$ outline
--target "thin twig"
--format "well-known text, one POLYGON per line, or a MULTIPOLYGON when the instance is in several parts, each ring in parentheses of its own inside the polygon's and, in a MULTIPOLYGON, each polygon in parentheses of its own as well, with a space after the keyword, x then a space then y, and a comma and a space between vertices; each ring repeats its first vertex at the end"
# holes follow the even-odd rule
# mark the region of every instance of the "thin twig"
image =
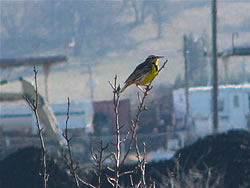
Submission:
MULTIPOLYGON (((116 141, 115 145, 116 147, 116 151, 113 155, 115 160, 115 166, 114 173, 115 177, 113 178, 108 177, 108 181, 114 186, 112 187, 118 188, 119 186, 119 178, 121 175, 134 173, 133 172, 133 171, 124 172, 120 175, 120 169, 124 164, 128 157, 128 156, 132 149, 133 145, 133 143, 135 143, 136 153, 137 153, 138 163, 142 172, 142 181, 138 183, 137 187, 138 186, 140 186, 141 182, 146 188, 145 173, 146 155, 145 142, 144 145, 144 155, 142 160, 141 158, 137 140, 136 131, 140 116, 143 111, 147 110, 146 106, 144 105, 146 97, 148 96, 149 92, 152 88, 152 82, 148 84, 143 92, 142 98, 138 92, 138 99, 139 103, 138 108, 138 112, 137 110, 135 121, 132 121, 131 126, 131 137, 129 142, 129 146, 125 154, 121 160, 121 143, 126 141, 130 133, 128 132, 124 139, 122 141, 121 138, 120 131, 122 127, 119 124, 119 113, 118 111, 120 95, 120 85, 117 85, 117 74, 114 79, 114 84, 113 84, 109 81, 110 86, 113 90, 113 99, 114 109, 116 121, 115 120, 116 126, 116 141)), ((159 69, 158 73, 163 69, 168 61, 167 59, 159 69)), ((133 180, 131 176, 130 177, 132 182, 131 184, 133 187, 133 180)))
POLYGON ((88 183, 82 179, 76 174, 76 176, 78 180, 79 181, 83 184, 88 186, 92 188, 96 188, 96 187, 89 183, 88 183))
MULTIPOLYGON (((39 137, 42 150, 42 159, 43 169, 43 173, 39 173, 43 176, 44 188, 47 188, 48 185, 49 175, 47 171, 47 151, 45 145, 44 139, 43 136, 43 132, 44 128, 41 127, 38 112, 38 106, 40 105, 42 105, 38 103, 39 98, 38 89, 37 76, 38 72, 36 69, 36 67, 34 67, 34 72, 35 90, 35 100, 30 101, 28 97, 24 95, 24 97, 27 102, 33 111, 35 116, 36 121, 36 125, 38 130, 39 137)), ((41 102, 40 100, 39 102, 41 102)))
POLYGON ((78 176, 77 171, 78 167, 75 163, 73 157, 72 149, 71 147, 71 143, 70 143, 72 139, 73 138, 69 137, 68 130, 68 123, 70 116, 69 114, 70 110, 70 101, 68 97, 67 100, 67 115, 66 119, 65 132, 63 134, 64 139, 66 140, 67 145, 67 152, 62 150, 64 158, 67 163, 67 164, 74 179, 75 183, 78 188, 80 188, 80 186, 79 182, 83 183, 83 184, 93 188, 97 188, 96 187, 85 181, 78 176))
POLYGON ((70 101, 68 97, 67 100, 67 114, 66 119, 65 130, 63 134, 64 139, 66 140, 67 145, 67 153, 63 151, 63 155, 69 167, 71 173, 74 179, 75 183, 78 188, 80 188, 80 185, 78 180, 77 171, 76 173, 77 168, 75 164, 74 163, 73 157, 72 150, 70 143, 71 139, 68 134, 68 122, 70 117, 69 113, 70 109, 70 101))
POLYGON ((146 188, 146 181, 145 174, 146 168, 145 170, 146 166, 146 144, 147 143, 143 142, 143 149, 144 147, 143 152, 143 157, 140 164, 141 173, 142 173, 141 179, 142 181, 142 185, 146 188))
MULTIPOLYGON (((145 100, 149 92, 152 88, 150 83, 146 88, 145 92, 143 93, 143 97, 141 98, 138 92, 138 96, 139 103, 138 108, 138 112, 137 110, 135 121, 132 121, 131 126, 131 134, 132 136, 130 140, 128 149, 123 158, 120 166, 123 166, 129 154, 132 149, 132 148, 134 141, 137 143, 136 133, 137 125, 138 125, 140 116, 143 111, 146 110, 146 109, 144 105, 145 100)), ((138 158, 139 154, 140 156, 138 147, 137 148, 137 156, 138 158)), ((136 145, 138 146, 138 144, 134 144, 136 145)))
POLYGON ((110 184, 114 187, 116 185, 111 181, 113 180, 114 182, 114 179, 109 176, 107 176, 107 179, 110 184))
POLYGON ((96 166, 98 170, 97 175, 98 179, 98 183, 97 188, 101 188, 102 181, 101 177, 102 178, 103 163, 111 156, 111 154, 105 157, 105 158, 103 157, 104 153, 104 152, 109 146, 109 144, 108 144, 105 146, 103 146, 103 141, 101 141, 100 144, 100 150, 98 151, 99 155, 99 159, 98 156, 98 155, 93 153, 93 151, 91 152, 92 158, 93 158, 95 162, 95 166, 96 166))
POLYGON ((107 165, 107 169, 111 171, 112 172, 116 171, 115 170, 108 166, 107 165))
POLYGON ((165 68, 166 63, 167 65, 168 60, 169 59, 167 59, 160 68, 158 72, 158 75, 160 71, 164 68, 165 68))
POLYGON ((132 175, 130 174, 129 178, 130 176, 130 182, 132 187, 134 187, 134 184, 132 175))
POLYGON ((120 177, 128 174, 131 174, 135 171, 131 170, 130 171, 126 171, 120 174, 120 177))
POLYGON ((118 109, 119 105, 120 91, 119 93, 120 88, 119 84, 117 87, 117 74, 114 79, 113 92, 113 98, 114 110, 115 116, 116 134, 116 144, 115 142, 116 147, 116 151, 114 156, 115 160, 115 169, 114 176, 115 174, 114 183, 114 187, 117 188, 119 187, 119 178, 120 174, 119 173, 120 167, 121 149, 121 142, 122 144, 121 137, 119 119, 119 113, 118 109))

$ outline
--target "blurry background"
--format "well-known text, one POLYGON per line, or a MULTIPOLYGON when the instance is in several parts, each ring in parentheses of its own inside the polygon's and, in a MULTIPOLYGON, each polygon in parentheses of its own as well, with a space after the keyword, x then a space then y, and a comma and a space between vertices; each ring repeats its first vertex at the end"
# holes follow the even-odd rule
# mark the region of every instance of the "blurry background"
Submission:
MULTIPOLYGON (((169 62, 153 83, 154 88, 147 99, 149 110, 142 115, 138 131, 138 137, 146 141, 150 149, 155 151, 159 148, 178 147, 183 145, 184 137, 189 138, 186 134, 191 126, 195 127, 193 133, 201 137, 199 126, 205 128, 204 135, 211 133, 211 120, 210 91, 208 87, 212 85, 212 52, 211 0, 113 0, 95 1, 81 0, 34 0, 10 1, 0 0, 0 62, 10 58, 43 57, 54 57, 60 55, 67 56, 67 61, 50 67, 46 91, 46 81, 43 68, 37 65, 39 93, 47 99, 48 103, 52 108, 62 129, 65 125, 67 96, 73 101, 71 118, 75 127, 85 128, 91 124, 93 137, 84 137, 85 143, 98 138, 107 139, 112 132, 110 128, 114 121, 112 113, 112 91, 108 82, 113 80, 114 76, 118 74, 118 81, 121 85, 138 64, 144 61, 147 56, 153 54, 166 56, 160 63, 160 66, 166 58, 169 62), (184 89, 186 83, 184 79, 184 54, 187 55, 189 82, 189 87, 199 86, 198 90, 190 88, 190 118, 185 115, 186 103, 184 89), (198 92, 207 91, 205 98, 195 98, 195 90, 198 97, 204 96, 198 92), (184 49, 184 35, 186 39, 187 50, 184 49), (183 88, 175 93, 172 90, 183 88), (81 105, 83 101, 88 101, 85 105, 81 105), (179 136, 175 133, 182 130, 179 136), (206 104, 199 101, 208 101, 206 104), (205 112, 202 115, 196 112, 205 112)), ((225 58, 227 59, 218 58, 218 70, 219 84, 235 84, 239 86, 225 87, 229 89, 221 97, 231 94, 233 98, 225 98, 219 102, 220 120, 225 127, 222 131, 237 127, 246 128, 250 120, 249 110, 250 106, 250 73, 249 53, 250 39, 250 2, 246 0, 217 0, 217 44, 219 57, 234 51, 238 46, 248 50, 244 56, 225 58), (242 114, 242 124, 238 126, 238 114, 242 114), (234 97, 235 91, 238 97, 234 97), (236 106, 228 106, 232 103, 236 106)), ((22 92, 20 83, 14 81, 21 77, 30 82, 34 82, 33 66, 19 67, 14 68, 8 66, 0 69, 0 81, 10 80, 9 84, 0 84, 0 92, 22 92)), ((137 87, 131 86, 122 94, 123 104, 121 116, 128 125, 137 107, 137 87)), ((26 111, 4 102, 0 105, 2 125, 4 118, 11 119, 16 112, 19 117, 26 115, 32 124, 31 113, 26 105, 26 111), (19 112, 27 113, 20 115, 19 112)), ((3 137, 7 145, 11 145, 11 138, 3 137)), ((83 147, 79 141, 76 151, 81 151, 78 147, 83 147)), ((21 135, 24 133, 16 132, 7 134, 21 135)), ((83 135, 87 134, 89 136, 88 131, 83 131, 83 135)), ((14 129, 20 125, 15 123, 14 129)), ((87 146, 83 151, 90 150, 87 146)))
MULTIPOLYGON (((187 35, 193 50, 193 58, 190 68, 193 73, 190 78, 193 85, 207 85, 209 76, 202 73, 209 72, 209 63, 203 55, 204 44, 208 50, 211 46, 211 0, 190 0, 186 1, 164 0, 151 1, 143 0, 97 1, 24 1, 6 1, 0 0, 0 41, 0 58, 7 58, 33 56, 45 56, 63 54, 68 57, 67 63, 51 67, 49 78, 49 102, 66 102, 67 96, 74 100, 83 100, 90 99, 90 87, 94 89, 93 99, 110 99, 112 94, 108 82, 113 80, 114 75, 118 73, 118 81, 122 84, 137 64, 142 63, 149 54, 164 55, 169 61, 165 70, 154 80, 154 87, 163 84, 172 84, 183 79, 184 71, 183 46, 183 34, 187 35), (93 76, 89 79, 90 72, 93 76)), ((248 42, 250 35, 250 18, 249 11, 250 5, 249 1, 218 0, 218 52, 232 47, 232 33, 237 32, 235 39, 235 45, 241 45, 248 42)), ((229 62, 229 74, 231 80, 240 82, 242 69, 241 58, 235 58, 229 62)), ((22 76, 29 80, 33 80, 33 67, 16 69, 12 76, 22 76)), ((39 74, 39 87, 42 94, 44 94, 43 70, 39 74)), ((220 81, 223 82, 223 64, 219 61, 219 73, 220 81)), ((135 91, 132 87, 125 92, 125 97, 131 97, 135 91)), ((245 69, 249 78, 250 65, 246 62, 245 69)), ((5 90, 16 90, 13 87, 5 90)), ((6 89, 1 85, 1 90, 6 89)), ((4 74, 1 68, 1 76, 4 74)))

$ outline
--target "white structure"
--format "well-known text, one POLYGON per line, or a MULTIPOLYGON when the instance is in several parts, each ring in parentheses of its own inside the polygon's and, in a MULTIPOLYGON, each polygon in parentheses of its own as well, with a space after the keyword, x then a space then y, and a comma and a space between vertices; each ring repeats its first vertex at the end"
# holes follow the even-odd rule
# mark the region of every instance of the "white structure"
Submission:
MULTIPOLYGON (((218 100, 218 108, 219 128, 219 132, 223 132, 232 129, 242 129, 247 128, 250 118, 250 84, 246 84, 242 85, 221 85, 218 89, 219 93, 218 100)), ((212 104, 211 100, 212 96, 212 87, 193 87, 189 89, 189 94, 190 118, 194 125, 194 129, 195 133, 199 136, 203 136, 212 133, 212 127, 213 129, 212 120, 212 104)), ((177 125, 183 123, 184 117, 186 112, 185 89, 181 88, 174 91, 173 96, 175 113, 177 120, 177 125)))
POLYGON ((14 102, 16 103, 10 102, 1 102, 0 105, 0 129, 5 132, 24 132, 32 134, 34 134, 37 132, 37 128, 34 123, 33 118, 33 114, 31 109, 27 103, 23 100, 24 101, 14 102))
MULTIPOLYGON (((20 93, 0 93, 0 131, 20 134, 35 134, 38 130, 36 124, 36 119, 34 113, 31 109, 31 106, 26 103, 24 105, 24 99, 31 102, 37 100, 37 115, 38 115, 40 124, 45 127, 47 134, 57 142, 60 146, 64 147, 66 144, 65 140, 62 135, 62 129, 64 129, 66 124, 68 104, 55 104, 49 105, 47 101, 38 93, 36 93, 35 88, 31 83, 25 80, 20 79, 22 86, 23 91, 20 93)), ((85 130, 86 132, 91 131, 92 127, 93 110, 93 106, 91 101, 84 102, 72 102, 70 105, 69 116, 72 117, 73 121, 68 121, 68 128, 80 128, 85 130)))
MULTIPOLYGON (((33 134, 37 133, 36 121, 34 115, 34 113, 29 106, 25 101, 18 101, 13 102, 0 102, 0 129, 7 132, 14 131, 21 132, 25 132, 33 134)), ((91 129, 90 124, 91 126, 93 115, 93 111, 92 102, 88 101, 83 102, 71 102, 70 107, 70 117, 68 123, 68 129, 77 128, 84 128, 91 129)), ((67 103, 62 104, 51 104, 50 106, 52 110, 61 129, 65 129, 67 113, 67 103)))

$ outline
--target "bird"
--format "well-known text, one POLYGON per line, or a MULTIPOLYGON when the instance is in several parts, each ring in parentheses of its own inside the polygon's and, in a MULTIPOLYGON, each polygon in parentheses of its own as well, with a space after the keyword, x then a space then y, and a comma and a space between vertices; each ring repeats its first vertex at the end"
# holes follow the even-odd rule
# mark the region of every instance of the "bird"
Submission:
POLYGON ((142 85, 147 85, 147 84, 152 82, 157 75, 159 70, 159 66, 158 63, 160 58, 164 58, 164 56, 149 55, 143 63, 139 64, 126 80, 123 87, 120 91, 121 94, 129 85, 135 84, 138 88, 142 90, 143 89, 139 86, 142 85))

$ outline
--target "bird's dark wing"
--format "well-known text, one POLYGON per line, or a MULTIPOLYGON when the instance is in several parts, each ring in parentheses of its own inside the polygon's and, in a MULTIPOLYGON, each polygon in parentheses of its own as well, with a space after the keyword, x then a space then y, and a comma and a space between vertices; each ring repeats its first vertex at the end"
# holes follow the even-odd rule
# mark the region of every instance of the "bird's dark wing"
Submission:
POLYGON ((127 79, 125 82, 125 83, 129 84, 140 80, 146 75, 152 71, 152 69, 153 63, 149 62, 144 62, 142 63, 135 68, 135 69, 127 79))

